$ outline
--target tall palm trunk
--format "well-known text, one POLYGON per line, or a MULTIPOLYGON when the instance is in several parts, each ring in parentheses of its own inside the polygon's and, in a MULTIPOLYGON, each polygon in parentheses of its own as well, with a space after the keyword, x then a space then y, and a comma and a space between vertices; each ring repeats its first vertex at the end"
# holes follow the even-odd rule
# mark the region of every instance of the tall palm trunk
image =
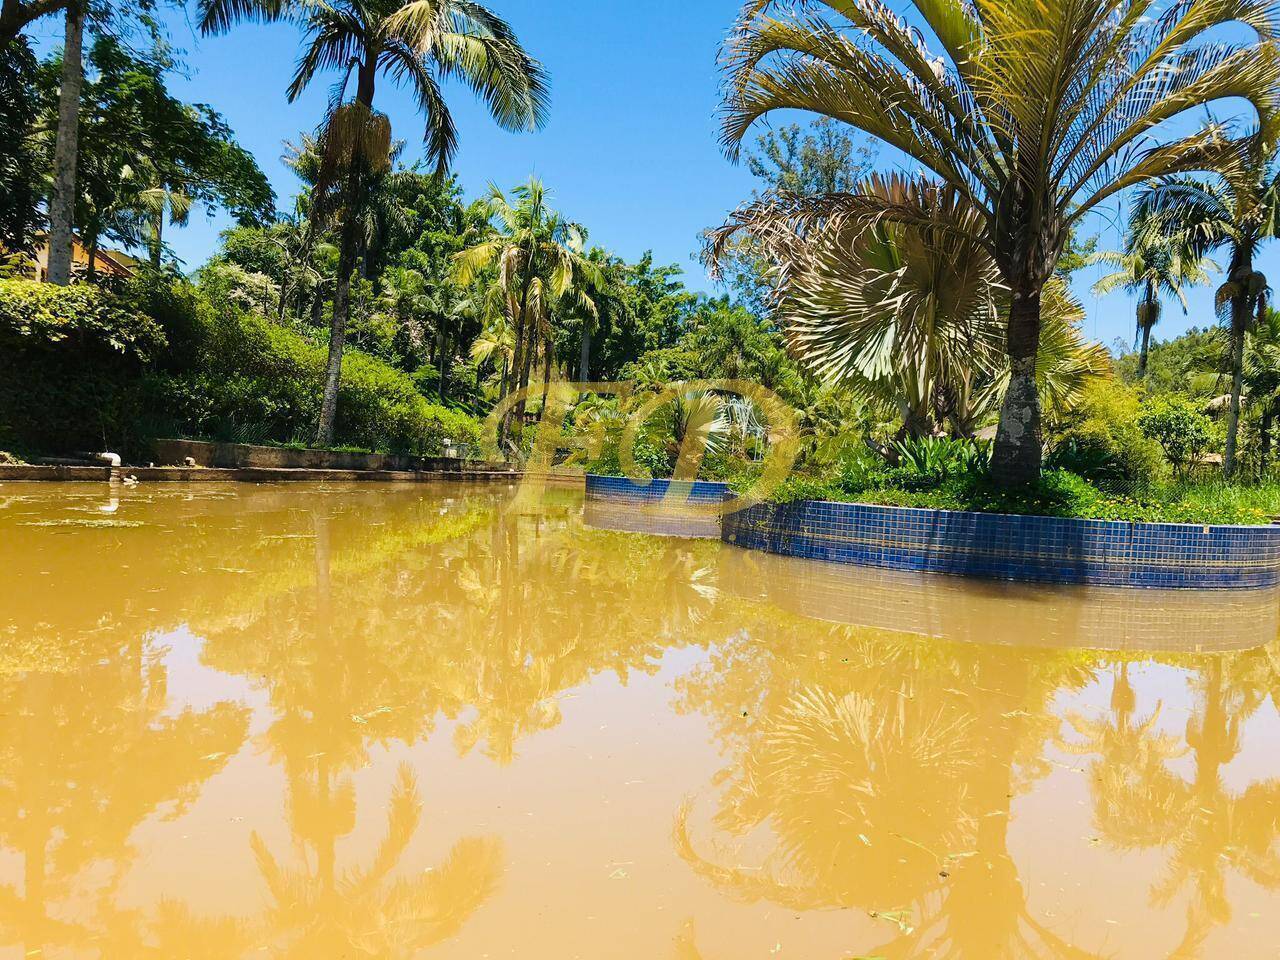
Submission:
POLYGON ((447 333, 442 328, 439 338, 440 342, 439 347, 439 369, 438 392, 442 405, 446 399, 446 388, 447 366, 446 358, 448 353, 449 341, 447 333))
MULTIPOLYGON (((538 332, 536 320, 527 322, 526 346, 518 384, 518 389, 526 392, 529 386, 535 359, 538 351, 538 332)), ((519 412, 522 418, 527 406, 527 397, 522 397, 518 404, 519 412)))
POLYGON ((1140 381, 1145 378, 1148 364, 1150 336, 1155 307, 1158 302, 1158 295, 1151 280, 1148 279, 1143 301, 1138 304, 1138 327, 1141 338, 1140 356, 1137 376, 1140 381))
POLYGON ((1007 338, 1010 363, 1010 377, 1001 412, 991 467, 993 479, 1001 486, 1013 486, 1031 483, 1039 478, 1042 452, 1041 431, 1041 413, 1035 375, 1041 319, 1041 289, 1027 286, 1015 293, 1010 307, 1007 338))
POLYGON ((74 241, 73 234, 77 182, 79 111, 84 78, 83 63, 83 39, 85 20, 85 10, 81 2, 74 2, 67 7, 65 21, 65 38, 54 164, 54 179, 49 205, 49 245, 47 278, 50 283, 64 286, 70 283, 74 241))
MULTIPOLYGON (((525 350, 526 322, 522 311, 516 322, 514 351, 510 368, 506 369, 504 356, 503 400, 519 389, 519 381, 525 350)), ((514 405, 503 418, 501 425, 501 439, 505 442, 512 434, 512 425, 516 416, 514 405)))
POLYGON ((1228 480, 1235 475, 1237 467, 1237 456, 1243 377, 1245 338, 1250 315, 1250 301, 1247 286, 1253 273, 1251 258, 1246 254, 1237 255, 1230 277, 1238 283, 1239 291, 1231 300, 1230 350, 1232 379, 1227 421, 1227 430, 1224 457, 1224 475, 1228 480))
MULTIPOLYGON (((341 383, 341 369, 349 312, 351 277, 356 265, 356 233, 358 228, 349 211, 342 227, 339 266, 330 321, 329 348, 323 399, 315 440, 316 446, 324 447, 332 444, 336 419, 338 395, 341 383)), ((357 188, 358 174, 353 172, 349 178, 349 193, 353 195, 357 188)))
POLYGON ((1232 311, 1233 315, 1230 338, 1231 350, 1232 379, 1227 421, 1227 430, 1224 459, 1224 474, 1228 479, 1234 476, 1237 466, 1238 437, 1243 380, 1244 332, 1245 324, 1237 320, 1236 315, 1247 313, 1247 306, 1238 307, 1233 303, 1232 311))
POLYGON ((1260 421, 1260 472, 1265 476, 1269 466, 1271 455, 1271 438, 1274 413, 1269 407, 1263 414, 1260 421))
POLYGON ((312 327, 319 327, 322 321, 324 304, 325 300, 321 284, 317 283, 316 289, 311 302, 311 323, 312 327))
MULTIPOLYGON (((529 302, 535 267, 534 250, 530 249, 527 253, 519 307, 515 352, 510 373, 512 390, 526 390, 528 385, 529 366, 535 343, 536 334, 529 320, 529 302)), ((525 399, 523 395, 504 418, 502 428, 502 439, 506 440, 512 433, 511 424, 516 419, 523 425, 525 410, 525 399)))
POLYGON ((589 374, 590 364, 592 333, 592 327, 584 321, 584 327, 581 347, 580 366, 579 378, 581 382, 588 382, 590 378, 589 374))
MULTIPOLYGON (((154 219, 152 226, 152 234, 150 249, 151 266, 158 271, 161 266, 163 246, 164 214, 163 209, 154 219)), ((281 304, 283 308, 284 297, 282 293, 281 304)))
MULTIPOLYGON (((353 152, 349 162, 340 245, 340 256, 331 316, 328 359, 322 404, 315 442, 317 446, 330 446, 333 441, 346 333, 349 321, 351 277, 358 265, 360 233, 358 214, 362 175, 360 158, 353 152)), ((375 89, 378 51, 368 51, 360 70, 356 100, 371 113, 375 89)))
POLYGON ((544 374, 541 398, 541 415, 545 418, 546 406, 552 374, 553 356, 553 343, 549 333, 544 344, 544 374))

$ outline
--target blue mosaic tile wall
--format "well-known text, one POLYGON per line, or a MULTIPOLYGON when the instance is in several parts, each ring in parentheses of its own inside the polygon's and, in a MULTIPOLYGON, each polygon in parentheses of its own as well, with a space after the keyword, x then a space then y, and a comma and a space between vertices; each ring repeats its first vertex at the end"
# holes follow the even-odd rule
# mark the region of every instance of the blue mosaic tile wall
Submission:
POLYGON ((648 504, 664 501, 670 489, 678 501, 693 504, 722 503, 730 497, 728 484, 703 481, 680 481, 665 479, 653 479, 647 484, 642 484, 625 477, 611 477, 588 475, 586 479, 587 498, 648 504))
POLYGON ((718 539, 723 535, 719 511, 708 511, 707 506, 724 502, 730 495, 728 484, 697 481, 654 480, 645 486, 624 478, 587 475, 584 521, 595 528, 660 536, 718 539), (669 490, 673 495, 670 501, 666 500, 669 490))
POLYGON ((786 505, 762 504, 723 518, 722 539, 728 543, 783 555, 896 569, 1036 582, 1093 584, 1161 588, 1269 587, 1280 583, 1280 527, 1235 527, 1133 523, 1000 515, 805 501, 786 505))

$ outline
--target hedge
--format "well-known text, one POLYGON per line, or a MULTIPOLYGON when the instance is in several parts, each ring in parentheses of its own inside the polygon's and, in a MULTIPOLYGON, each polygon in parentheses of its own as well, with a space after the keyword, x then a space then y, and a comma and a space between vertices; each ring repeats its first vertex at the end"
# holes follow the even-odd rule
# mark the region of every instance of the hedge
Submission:
MULTIPOLYGON (((251 442, 306 442, 315 431, 328 346, 257 315, 214 308, 187 282, 148 275, 118 297, 91 286, 56 287, 25 281, 0 281, 0 447, 43 453, 67 453, 108 448, 140 457, 152 437, 170 435, 251 442)), ((428 402, 416 389, 411 376, 357 350, 346 351, 335 440, 340 445, 387 452, 438 454, 446 441, 475 442, 480 428, 474 417, 428 402)))
POLYGON ((159 324, 114 295, 92 286, 61 287, 24 280, 0 280, 0 447, 43 453, 87 452, 135 444, 146 401, 144 381, 147 365, 168 346, 159 324))

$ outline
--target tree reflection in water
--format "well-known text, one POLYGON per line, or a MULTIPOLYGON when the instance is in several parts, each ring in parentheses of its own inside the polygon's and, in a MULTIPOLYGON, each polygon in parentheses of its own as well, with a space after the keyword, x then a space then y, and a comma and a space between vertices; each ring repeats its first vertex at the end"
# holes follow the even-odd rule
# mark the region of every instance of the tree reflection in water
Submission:
MULTIPOLYGON (((1096 814, 1104 836, 1121 847, 1161 846, 1171 850, 1169 867, 1153 889, 1153 904, 1163 906, 1192 886, 1186 934, 1176 956, 1191 957, 1213 926, 1229 919, 1223 877, 1233 870, 1271 890, 1280 884, 1280 784, 1266 781, 1231 796, 1222 785, 1220 770, 1238 751, 1239 723, 1276 688, 1275 649, 1170 660, 1190 669, 1198 700, 1183 743, 1155 728, 1159 705, 1140 716, 1124 660, 1095 653, 907 639, 883 631, 796 621, 766 607, 740 611, 743 629, 713 651, 708 664, 682 681, 679 708, 708 716, 731 763, 716 779, 715 801, 688 802, 676 817, 674 839, 682 859, 716 887, 746 901, 767 900, 793 909, 856 908, 898 927, 897 934, 862 953, 889 958, 1075 958, 1095 955, 1036 916, 1008 844, 1013 802, 1051 770, 1050 749, 1062 743, 1062 721, 1054 700, 1083 690, 1111 665, 1115 678, 1110 722, 1071 718, 1088 742, 1073 751, 1103 754, 1093 771, 1096 814), (1195 776, 1188 783, 1168 766, 1189 750, 1195 755, 1195 776)), ((689 930, 676 955, 698 956, 689 930)))
POLYGON ((94 945, 110 957, 170 957, 166 949, 178 943, 202 944, 189 957, 227 956, 244 934, 236 921, 196 918, 182 903, 162 902, 151 917, 119 906, 119 891, 134 858, 130 835, 146 819, 159 814, 170 820, 182 815, 207 781, 239 750, 246 737, 248 710, 225 702, 204 710, 170 711, 163 646, 140 636, 121 644, 111 630, 68 643, 49 635, 43 645, 49 667, 28 658, 25 671, 0 678, 0 714, 0 844, 22 857, 22 887, 0 887, 0 935, 3 943, 19 947, 30 957, 52 948, 73 949, 94 945))
POLYGON ((339 868, 337 842, 353 832, 358 821, 354 771, 367 764, 370 746, 415 742, 430 734, 439 703, 430 680, 431 660, 423 657, 415 637, 392 629, 386 618, 389 603, 366 603, 362 583, 378 584, 395 572, 380 568, 366 569, 355 579, 335 574, 330 515, 318 510, 314 517, 314 586, 271 597, 256 615, 208 638, 203 655, 210 666, 251 677, 267 691, 275 719, 264 736, 265 747, 286 772, 288 821, 299 865, 286 867, 257 832, 252 837, 253 854, 271 899, 258 938, 274 956, 304 958, 363 956, 407 958, 455 933, 495 890, 503 867, 500 845, 493 838, 465 838, 457 842, 439 867, 407 877, 399 874, 406 851, 419 829, 423 808, 415 773, 402 764, 388 802, 386 832, 366 863, 339 868))
POLYGON ((1152 905, 1167 907, 1184 894, 1187 902, 1184 935, 1171 956, 1179 958, 1200 957, 1213 928, 1231 922, 1232 912, 1226 888, 1230 874, 1238 874, 1268 890, 1280 890, 1280 780, 1255 781, 1239 792, 1224 783, 1223 771, 1241 752, 1241 726, 1280 686, 1276 646, 1204 659, 1192 664, 1189 680, 1196 702, 1186 726, 1185 744, 1154 729, 1154 719, 1134 722, 1134 696, 1124 666, 1115 672, 1110 719, 1089 721, 1073 716, 1073 725, 1086 739, 1075 751, 1096 755, 1092 783, 1096 821, 1104 837, 1120 850, 1161 848, 1168 858, 1162 874, 1150 888, 1152 905), (1189 752, 1193 759, 1189 778, 1176 772, 1170 763, 1189 752))
POLYGON ((202 657, 210 667, 248 679, 267 693, 274 719, 263 740, 271 756, 285 771, 295 866, 288 865, 255 834, 253 852, 272 899, 263 940, 281 957, 409 957, 456 932, 496 889, 503 868, 500 846, 492 837, 459 840, 440 867, 406 880, 397 871, 422 817, 422 802, 414 772, 401 766, 389 805, 385 838, 365 865, 339 867, 337 846, 358 824, 354 772, 368 763, 370 747, 420 743, 431 735, 440 717, 455 722, 454 743, 460 756, 477 748, 501 765, 513 761, 520 740, 560 724, 560 697, 605 671, 625 683, 633 672, 652 673, 665 652, 706 612, 713 594, 695 548, 655 541, 624 550, 615 535, 585 531, 570 521, 568 507, 528 517, 507 515, 494 503, 468 507, 436 515, 441 537, 418 529, 411 548, 389 554, 382 563, 357 562, 369 550, 355 517, 314 513, 313 583, 264 598, 208 634, 202 657))
MULTIPOLYGON (((432 834, 432 782, 410 750, 450 732, 443 748, 507 768, 538 738, 575 718, 567 698, 605 676, 624 686, 675 664, 676 710, 705 723, 725 766, 677 815, 662 882, 675 887, 696 871, 698 888, 799 910, 874 913, 853 956, 968 958, 1085 957, 1106 946, 1095 928, 1067 931, 1031 904, 1028 893, 1041 860, 1015 862, 1009 839, 1015 802, 1035 790, 1040 804, 1056 754, 1085 758, 1101 849, 1161 851, 1167 866, 1150 884, 1153 904, 1186 913, 1179 956, 1211 954, 1209 937, 1231 918, 1227 886, 1236 875, 1270 890, 1280 887, 1276 847, 1280 786, 1238 781, 1246 721, 1280 690, 1277 649, 1153 658, 1191 678, 1192 711, 1183 736, 1137 677, 1150 656, 926 639, 886 628, 900 618, 981 632, 982 616, 927 617, 911 607, 928 599, 913 584, 868 582, 860 596, 885 598, 866 627, 823 624, 792 609, 827 609, 806 592, 806 575, 745 577, 741 557, 712 542, 662 540, 584 528, 573 495, 524 516, 502 511, 502 496, 378 496, 347 489, 311 494, 265 489, 238 497, 158 498, 145 523, 94 534, 114 538, 131 571, 85 565, 68 544, 0 518, 0 557, 44 549, 43 567, 85 571, 72 597, 18 563, 0 625, 0 760, 0 841, 23 872, 0 896, 4 945, 77 957, 416 957, 513 906, 495 899, 507 862, 495 837, 432 834), (236 753, 247 764, 262 755, 281 776, 278 792, 255 781, 253 819, 235 836, 241 871, 256 886, 238 918, 164 896, 161 882, 128 888, 145 867, 134 848, 141 825, 180 816, 236 753), (241 688, 255 708, 254 750, 246 750, 251 711, 236 703, 189 705, 167 676, 164 636, 187 627, 203 665, 241 688), (1112 699, 1100 713, 1069 712, 1063 702, 1102 686, 1112 699)), ((691 921, 662 933, 678 960, 736 956, 714 944, 724 900, 711 894, 690 904, 691 921)), ((671 767, 693 776, 652 797, 664 830, 673 797, 701 782, 682 754, 671 767)), ((1017 610, 1053 616, 1059 633, 1075 631, 1072 605, 1058 606, 1026 595, 1017 610)), ((999 636, 1037 635, 1038 625, 1004 624, 999 636)), ((988 589, 974 609, 998 608, 988 589)))

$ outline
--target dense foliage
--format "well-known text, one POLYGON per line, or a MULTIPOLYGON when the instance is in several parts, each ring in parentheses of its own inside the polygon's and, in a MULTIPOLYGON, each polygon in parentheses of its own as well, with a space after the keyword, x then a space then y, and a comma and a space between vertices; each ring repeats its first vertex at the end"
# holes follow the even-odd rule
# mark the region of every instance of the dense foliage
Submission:
MULTIPOLYGON (((172 277, 149 275, 117 295, 86 284, 63 288, 21 280, 0 281, 0 336, 3 376, 0 385, 0 445, 27 452, 60 454, 111 449, 145 458, 147 439, 164 434, 250 442, 298 442, 310 431, 319 399, 326 353, 321 343, 246 311, 216 307, 195 287, 172 277)), ((434 455, 448 442, 471 443, 478 437, 475 418, 427 401, 407 374, 368 354, 353 350, 345 360, 344 410, 337 435, 342 446, 434 455)))
MULTIPOLYGON (((1234 12, 1201 0, 1172 7, 1160 22, 1119 24, 1089 2, 1028 33, 1016 25, 1041 9, 1018 2, 1000 11, 941 3, 957 27, 982 29, 970 62, 954 62, 956 36, 938 36, 940 56, 930 60, 880 8, 814 3, 804 18, 753 3, 729 47, 724 138, 735 152, 759 119, 789 97, 818 117, 759 135, 745 161, 760 186, 727 227, 709 232, 707 252, 730 294, 718 298, 689 290, 677 266, 613 255, 536 178, 470 192, 444 168, 458 144, 439 78, 464 74, 501 127, 531 129, 545 120, 547 77, 497 14, 475 4, 330 4, 208 0, 197 5, 202 30, 221 33, 248 16, 309 25, 292 98, 340 59, 350 66, 323 118, 287 148, 302 188, 282 211, 257 165, 214 109, 174 98, 168 80, 182 68, 145 5, 90 4, 76 126, 74 229, 90 252, 117 244, 142 260, 132 281, 85 272, 60 294, 14 279, 3 284, 7 382, 0 394, 0 446, 55 456, 108 445, 140 455, 158 434, 431 453, 478 437, 482 418, 502 404, 503 455, 525 457, 552 382, 627 383, 620 393, 585 394, 568 416, 559 461, 596 471, 693 472, 737 481, 757 474, 772 445, 765 406, 705 381, 744 381, 767 389, 793 411, 800 442, 796 476, 780 495, 813 494, 1093 516, 1199 516, 1210 499, 1233 503, 1224 515, 1253 518, 1270 500, 1202 486, 1223 464, 1235 480, 1270 490, 1273 424, 1280 407, 1280 323, 1251 257, 1275 231, 1277 165, 1264 138, 1189 128, 1131 152, 1136 125, 1192 107, 1229 80, 1266 122, 1277 59, 1269 41, 1209 43, 1177 81, 1160 65, 1234 12), (990 125, 1003 110, 1018 124, 1067 122, 1054 150, 1094 158, 1082 181, 1054 167, 1056 205, 1030 221, 1010 170, 983 165, 1013 149, 990 125), (1086 340, 1070 274, 1096 262, 1115 269, 1100 285, 1136 294, 1137 350, 1105 349, 1086 340), (1045 81, 1036 43, 1086 35, 1098 43, 1063 75, 1076 98, 1060 118, 1024 116, 1018 91, 990 85, 1004 70, 1045 81), (1151 339, 1165 304, 1218 269, 1212 257, 1230 259, 1218 298, 1221 324, 1165 344, 1151 339), (198 206, 227 211, 234 222, 207 263, 182 276, 165 238, 198 206), (376 83, 409 79, 427 142, 424 165, 404 165, 390 118, 373 108, 376 83), (1103 196, 1133 198, 1139 187, 1123 252, 1098 252, 1079 216, 1103 196), (1168 96, 1115 102, 1097 78, 1135 69, 1120 53, 1147 48, 1146 77, 1168 96), (924 168, 892 177, 878 171, 877 142, 892 132, 924 168), (906 77, 914 84, 877 122, 865 111, 906 77), (1031 472, 1041 453, 1048 471, 1042 483, 1011 491, 1010 477, 1031 472), (1029 452, 1010 440, 1011 416, 1043 441, 1029 452), (942 146, 919 122, 954 120, 955 141, 942 146), (1084 109, 1106 136, 1072 143, 1084 109), (798 56, 822 83, 811 89, 786 70, 798 56), (852 38, 900 53, 889 69, 852 38), (932 99, 959 90, 969 107, 932 99), (1009 63, 986 45, 1009 43, 1009 63)), ((0 241, 8 255, 37 250, 56 206, 58 146, 67 133, 68 58, 59 51, 39 63, 21 34, 7 43, 0 79, 0 241)), ((33 274, 29 260, 6 256, 0 278, 33 274)), ((1249 10, 1251 25, 1269 27, 1271 13, 1249 10)))
POLYGON ((164 333, 156 322, 119 297, 90 286, 63 288, 26 281, 0 281, 0 448, 62 452, 103 450, 110 441, 135 438, 136 426, 146 411, 142 374, 167 345, 164 333))

